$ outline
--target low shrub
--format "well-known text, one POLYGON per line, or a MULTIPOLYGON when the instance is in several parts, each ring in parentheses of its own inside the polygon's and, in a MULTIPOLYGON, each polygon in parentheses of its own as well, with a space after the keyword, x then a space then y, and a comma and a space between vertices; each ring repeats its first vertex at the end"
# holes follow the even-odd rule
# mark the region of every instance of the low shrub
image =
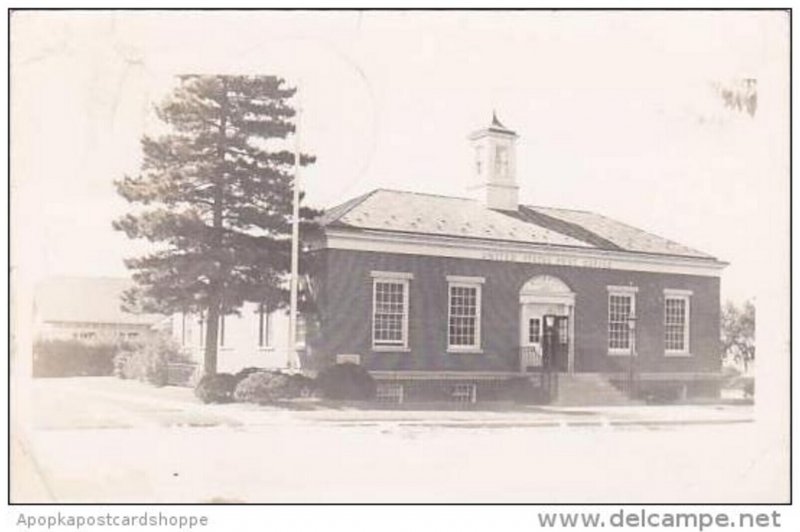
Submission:
POLYGON ((235 374, 236 380, 237 385, 246 378, 252 374, 262 372, 268 371, 262 368, 252 367, 247 367, 240 370, 235 374))
POLYGON ((182 360, 180 350, 175 342, 171 338, 159 335, 142 343, 125 343, 117 345, 117 353, 114 358, 114 374, 124 379, 134 379, 148 382, 157 386, 165 386, 168 381, 168 362, 175 360, 182 360))
POLYGON ((258 372, 251 372, 237 383, 234 393, 234 400, 241 402, 246 402, 260 404, 265 404, 273 401, 273 391, 278 383, 273 384, 272 381, 284 377, 277 373, 263 371, 258 372))
POLYGON ((228 373, 218 373, 216 374, 206 375, 202 377, 195 388, 194 393, 203 403, 228 403, 233 401, 234 391, 236 387, 236 376, 228 373))
POLYGON ((290 374, 289 377, 290 383, 295 397, 309 397, 313 395, 316 388, 316 383, 314 379, 305 376, 301 374, 290 374))
POLYGON ((32 370, 33 377, 111 376, 114 371, 114 358, 117 351, 117 346, 111 343, 101 344, 89 344, 75 340, 51 340, 47 341, 38 341, 34 344, 32 370))
POLYGON ((113 360, 113 374, 122 379, 137 379, 140 372, 138 367, 134 365, 133 361, 136 351, 136 346, 126 343, 119 343, 116 347, 116 351, 113 360))
POLYGON ((313 389, 313 380, 300 374, 286 374, 279 372, 257 371, 251 373, 239 382, 234 393, 234 400, 242 402, 248 402, 258 404, 265 404, 277 401, 309 396, 313 389))
POLYGON ((728 388, 741 389, 745 397, 752 398, 754 395, 754 377, 750 376, 742 376, 731 379, 724 385, 728 388))
POLYGON ((324 398, 339 400, 372 400, 376 394, 376 383, 369 373, 359 365, 347 363, 330 366, 321 371, 316 380, 316 386, 324 398))
POLYGON ((722 377, 727 380, 731 380, 738 377, 743 374, 739 369, 733 366, 729 365, 722 366, 721 373, 722 377))

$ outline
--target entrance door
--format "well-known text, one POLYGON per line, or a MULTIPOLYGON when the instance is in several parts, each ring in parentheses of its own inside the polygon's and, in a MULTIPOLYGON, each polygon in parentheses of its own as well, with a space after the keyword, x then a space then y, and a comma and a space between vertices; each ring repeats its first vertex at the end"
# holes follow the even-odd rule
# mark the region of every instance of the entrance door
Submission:
POLYGON ((570 346, 568 309, 564 305, 541 303, 528 303, 521 306, 520 339, 520 367, 522 372, 550 370, 561 372, 569 372, 569 350, 570 346))
POLYGON ((556 315, 549 314, 542 317, 542 345, 544 362, 550 369, 560 372, 567 372, 569 365, 569 320, 568 316, 556 315))

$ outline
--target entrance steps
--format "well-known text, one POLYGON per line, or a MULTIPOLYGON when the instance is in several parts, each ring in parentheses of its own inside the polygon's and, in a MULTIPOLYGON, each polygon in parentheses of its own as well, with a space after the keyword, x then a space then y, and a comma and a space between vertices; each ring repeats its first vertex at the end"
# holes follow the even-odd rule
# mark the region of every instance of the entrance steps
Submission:
POLYGON ((561 372, 558 376, 558 386, 557 395, 550 404, 558 406, 595 406, 599 405, 616 406, 643 404, 643 402, 629 398, 625 392, 617 388, 609 381, 607 376, 600 373, 579 373, 571 374, 561 372))

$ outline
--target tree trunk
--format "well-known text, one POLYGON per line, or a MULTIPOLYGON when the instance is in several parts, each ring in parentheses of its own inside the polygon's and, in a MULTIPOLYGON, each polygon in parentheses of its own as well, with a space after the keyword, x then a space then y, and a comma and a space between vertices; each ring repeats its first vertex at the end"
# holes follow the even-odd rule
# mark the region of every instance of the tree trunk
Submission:
POLYGON ((221 76, 222 93, 220 103, 220 111, 218 156, 221 163, 215 181, 212 225, 213 229, 213 249, 218 255, 215 278, 211 280, 206 339, 206 344, 204 356, 204 374, 215 374, 217 370, 219 323, 223 308, 225 279, 227 272, 222 259, 224 255, 223 222, 224 191, 226 170, 225 166, 227 122, 228 107, 227 103, 227 80, 225 76, 221 76))
POLYGON ((218 305, 210 304, 207 315, 206 334, 204 356, 204 365, 203 369, 205 375, 212 375, 217 373, 217 352, 218 340, 219 318, 220 314, 218 305))

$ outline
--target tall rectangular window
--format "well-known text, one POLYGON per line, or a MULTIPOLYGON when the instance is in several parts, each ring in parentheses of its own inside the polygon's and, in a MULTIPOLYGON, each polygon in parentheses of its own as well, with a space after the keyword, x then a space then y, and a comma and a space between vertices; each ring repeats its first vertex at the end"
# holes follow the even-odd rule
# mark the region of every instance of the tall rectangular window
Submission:
POLYGON ((558 335, 558 340, 559 344, 564 345, 568 345, 569 341, 569 318, 565 316, 561 316, 557 318, 558 335))
POLYGON ((529 343, 533 344, 537 344, 541 342, 541 322, 540 318, 529 318, 529 324, 528 335, 529 343))
POLYGON ((463 350, 479 350, 481 345, 481 288, 482 278, 473 278, 454 276, 448 276, 449 285, 448 304, 448 350, 454 351, 463 350))
POLYGON ((509 162, 508 157, 508 148, 504 146, 496 146, 495 155, 495 172, 497 176, 502 177, 508 177, 509 162))
POLYGON ((308 329, 306 316, 298 313, 296 321, 296 329, 295 338, 297 346, 306 346, 307 331, 308 329))
POLYGON ((609 287, 608 312, 608 346, 609 354, 631 354, 632 348, 631 328, 635 323, 635 297, 636 289, 632 287, 609 287))
POLYGON ((199 338, 199 343, 200 347, 204 347, 206 338, 205 331, 205 317, 203 313, 200 313, 198 320, 199 338))
POLYGON ((408 344, 409 275, 373 272, 373 348, 406 348, 408 344))
POLYGON ((225 337, 225 315, 221 315, 219 318, 218 337, 218 344, 220 347, 224 347, 226 338, 225 337))
POLYGON ((689 354, 689 317, 690 305, 689 294, 684 292, 665 290, 664 324, 665 344, 665 352, 669 355, 689 354))
POLYGON ((260 304, 258 310, 258 347, 262 347, 262 348, 271 346, 271 314, 265 304, 260 304))

